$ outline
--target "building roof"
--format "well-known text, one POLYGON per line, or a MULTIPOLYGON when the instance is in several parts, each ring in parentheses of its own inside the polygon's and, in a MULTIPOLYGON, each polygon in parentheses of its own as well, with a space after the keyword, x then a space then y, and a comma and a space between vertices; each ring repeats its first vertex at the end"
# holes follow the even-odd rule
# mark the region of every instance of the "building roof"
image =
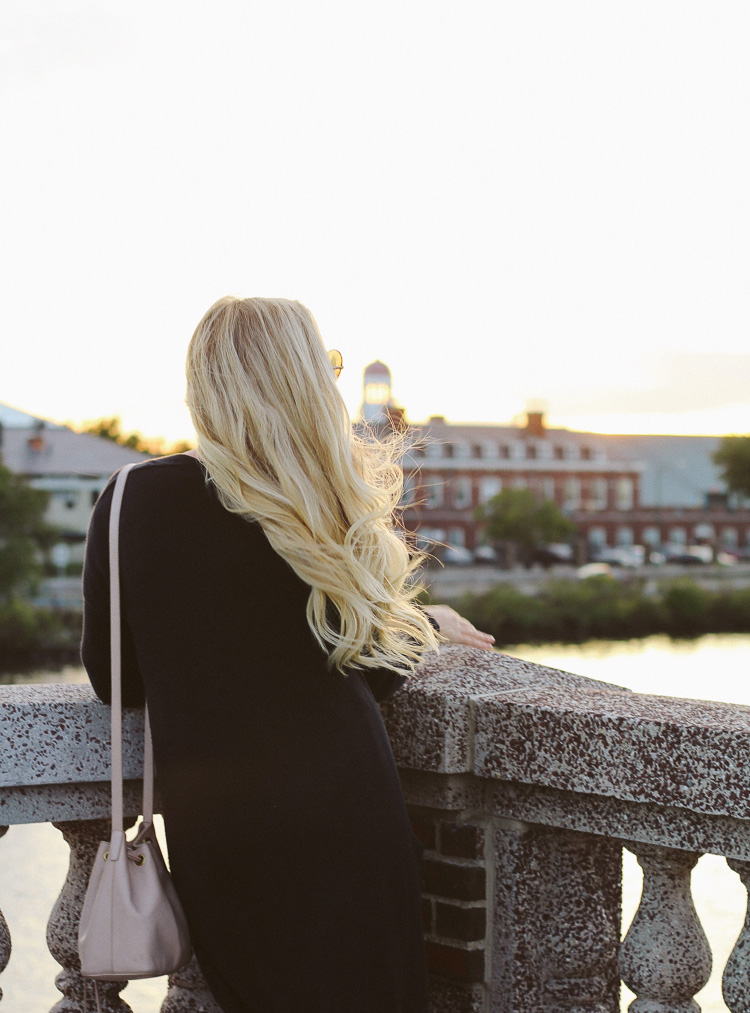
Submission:
POLYGON ((10 471, 31 477, 56 476, 107 477, 124 465, 149 459, 147 455, 93 434, 78 433, 66 427, 40 427, 36 425, 28 428, 9 427, 2 430, 0 446, 0 460, 10 471))
POLYGON ((607 435, 603 438, 612 457, 641 460, 645 466, 641 479, 640 502, 645 506, 701 507, 705 505, 705 494, 712 490, 726 491, 726 484, 722 481, 720 469, 713 463, 712 456, 721 442, 721 437, 710 436, 642 435, 607 435))
MULTIPOLYGON (((627 467, 637 467, 640 472, 640 501, 643 506, 664 507, 704 507, 706 493, 712 490, 727 491, 720 470, 711 459, 721 441, 720 436, 632 435, 601 434, 563 429, 545 428, 543 436, 535 435, 522 426, 487 423, 453 423, 440 416, 433 416, 423 423, 416 423, 415 428, 427 437, 428 441, 478 443, 484 442, 509 443, 520 441, 545 442, 565 448, 589 448, 594 455, 612 463, 620 462, 627 467)), ((517 460, 515 466, 522 466, 522 460, 517 460)))
POLYGON ((605 437, 599 434, 580 432, 564 429, 544 428, 544 436, 537 436, 524 427, 510 424, 449 422, 444 416, 432 416, 424 422, 410 423, 412 427, 440 442, 450 442, 461 441, 469 443, 495 440, 499 444, 517 441, 542 441, 563 446, 590 446, 592 450, 603 449, 605 437))
POLYGON ((51 428, 64 428, 57 424, 22 411, 4 403, 0 403, 0 425, 4 428, 31 428, 35 426, 42 425, 51 428))

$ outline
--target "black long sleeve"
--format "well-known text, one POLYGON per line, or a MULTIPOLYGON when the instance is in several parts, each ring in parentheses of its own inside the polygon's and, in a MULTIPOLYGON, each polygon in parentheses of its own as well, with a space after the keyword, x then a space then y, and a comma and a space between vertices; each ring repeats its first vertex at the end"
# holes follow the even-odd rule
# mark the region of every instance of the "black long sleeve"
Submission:
MULTIPOLYGON (((110 604, 109 545, 108 530, 114 483, 110 481, 98 500, 91 518, 87 540, 83 577, 83 630, 81 646, 81 658, 95 692, 104 703, 111 704, 110 604)), ((143 681, 139 670, 133 637, 127 615, 123 612, 121 619, 122 706, 139 707, 145 702, 143 681)))

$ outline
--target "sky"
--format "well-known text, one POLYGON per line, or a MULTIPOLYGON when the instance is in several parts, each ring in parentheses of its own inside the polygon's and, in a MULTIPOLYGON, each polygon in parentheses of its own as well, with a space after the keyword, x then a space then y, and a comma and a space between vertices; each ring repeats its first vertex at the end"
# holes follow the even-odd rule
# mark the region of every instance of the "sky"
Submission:
POLYGON ((297 298, 312 309, 327 345, 343 351, 342 393, 352 415, 359 409, 363 368, 378 357, 393 369, 393 394, 414 421, 439 413, 454 421, 512 421, 532 402, 545 407, 551 424, 604 432, 750 433, 750 7, 745 0, 463 0, 383 0, 370 6, 335 0, 96 2, 88 0, 5 0, 0 8, 0 335, 0 401, 47 418, 76 423, 119 414, 125 429, 176 440, 192 434, 184 399, 184 351, 198 321, 213 300, 229 292, 297 298))

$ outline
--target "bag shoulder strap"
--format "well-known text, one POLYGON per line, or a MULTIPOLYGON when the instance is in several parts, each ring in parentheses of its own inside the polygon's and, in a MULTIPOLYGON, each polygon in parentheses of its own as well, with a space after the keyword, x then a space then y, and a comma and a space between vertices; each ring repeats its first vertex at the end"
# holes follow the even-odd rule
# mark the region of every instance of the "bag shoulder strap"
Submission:
MULTIPOLYGON (((121 677, 122 639, 119 559, 119 520, 126 481, 131 470, 137 466, 137 462, 125 466, 117 473, 111 506, 109 528, 111 687, 111 780, 112 802, 112 832, 124 832, 123 807, 122 720, 122 698, 121 677)), ((147 706, 144 715, 143 812, 143 820, 150 823, 153 819, 153 784, 154 780, 153 747, 147 706)))

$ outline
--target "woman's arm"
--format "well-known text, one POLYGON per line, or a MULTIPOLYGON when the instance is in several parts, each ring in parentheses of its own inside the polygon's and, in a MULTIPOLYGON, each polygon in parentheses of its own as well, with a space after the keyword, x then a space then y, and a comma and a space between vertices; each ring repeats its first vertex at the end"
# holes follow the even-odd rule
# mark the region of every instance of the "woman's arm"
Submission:
POLYGON ((464 618, 452 608, 446 605, 431 605, 422 607, 428 616, 436 621, 440 635, 449 643, 465 645, 487 650, 492 650, 495 639, 492 635, 478 631, 468 620, 464 618))
MULTIPOLYGON (((88 529, 83 579, 83 631, 81 647, 81 658, 95 692, 104 703, 111 703, 109 556, 109 518, 114 482, 110 482, 95 506, 88 529)), ((123 706, 142 706, 145 700, 143 685, 138 666, 131 632, 123 612, 121 618, 122 696, 123 706)))

